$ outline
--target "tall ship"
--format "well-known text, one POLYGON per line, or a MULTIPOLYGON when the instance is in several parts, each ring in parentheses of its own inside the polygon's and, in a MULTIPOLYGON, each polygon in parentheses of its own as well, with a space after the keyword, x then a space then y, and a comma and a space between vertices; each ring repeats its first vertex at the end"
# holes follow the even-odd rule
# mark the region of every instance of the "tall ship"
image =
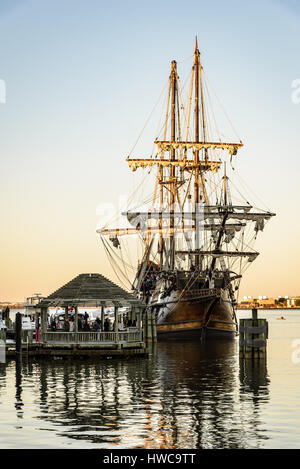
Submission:
POLYGON ((117 227, 106 224, 97 230, 116 274, 121 282, 129 281, 131 290, 151 308, 155 315, 158 336, 168 338, 202 337, 206 335, 217 337, 229 337, 237 335, 238 327, 235 312, 239 288, 243 273, 259 254, 253 247, 258 233, 263 230, 266 222, 275 215, 269 209, 256 207, 234 182, 236 155, 243 146, 221 104, 220 108, 234 134, 234 138, 227 138, 220 132, 212 106, 208 80, 202 66, 196 37, 192 68, 183 88, 180 81, 175 60, 171 61, 171 70, 166 88, 165 105, 161 120, 162 124, 154 142, 156 147, 149 157, 136 158, 131 155, 125 158, 131 170, 143 169, 146 175, 138 186, 144 188, 146 176, 150 178, 150 193, 142 199, 137 189, 133 193, 125 209, 121 213, 124 220, 117 227), (139 244, 140 248, 135 265, 127 254, 132 244, 139 244), (125 239, 129 243, 123 247, 125 239))

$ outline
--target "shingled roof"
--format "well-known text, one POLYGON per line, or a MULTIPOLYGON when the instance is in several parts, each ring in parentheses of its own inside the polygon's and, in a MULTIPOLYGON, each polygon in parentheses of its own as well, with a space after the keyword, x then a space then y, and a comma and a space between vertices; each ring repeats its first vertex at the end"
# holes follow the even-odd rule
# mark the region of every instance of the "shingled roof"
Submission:
POLYGON ((42 300, 39 304, 40 307, 47 306, 62 306, 62 307, 79 305, 86 306, 122 306, 145 307, 145 304, 137 298, 124 290, 114 283, 109 280, 101 274, 93 273, 81 274, 42 300))

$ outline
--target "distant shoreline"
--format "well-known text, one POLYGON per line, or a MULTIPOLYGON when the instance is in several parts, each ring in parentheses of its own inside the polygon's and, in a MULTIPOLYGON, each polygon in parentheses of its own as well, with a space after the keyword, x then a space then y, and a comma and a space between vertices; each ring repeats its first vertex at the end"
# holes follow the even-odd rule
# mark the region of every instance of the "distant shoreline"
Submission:
MULTIPOLYGON (((255 309, 260 310, 296 310, 294 311, 300 310, 300 307, 256 307, 255 309)), ((246 310, 244 311, 250 310, 250 311, 255 308, 236 307, 235 310, 246 310)))
MULTIPOLYGON (((285 310, 294 311, 292 310, 299 311, 300 307, 287 307, 281 306, 283 307, 256 307, 257 310, 271 310, 269 311, 278 310, 285 310)), ((17 304, 15 305, 11 304, 13 305, 8 305, 9 309, 11 310, 26 309, 26 305, 17 304)), ((247 311, 252 311, 253 307, 242 307, 238 306, 233 309, 242 311, 244 310, 247 311)), ((82 306, 81 309, 85 309, 87 310, 91 309, 96 310, 94 309, 99 309, 100 307, 97 308, 89 306, 82 306)), ((0 305, 0 310, 5 308, 3 308, 4 307, 0 305)), ((56 309, 55 307, 51 307, 51 309, 56 309)))

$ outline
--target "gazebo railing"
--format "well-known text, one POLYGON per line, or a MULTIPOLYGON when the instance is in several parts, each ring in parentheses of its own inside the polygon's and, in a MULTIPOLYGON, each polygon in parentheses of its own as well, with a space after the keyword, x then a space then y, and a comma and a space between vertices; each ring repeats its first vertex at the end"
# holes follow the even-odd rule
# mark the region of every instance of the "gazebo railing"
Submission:
POLYGON ((47 343, 68 343, 66 344, 75 343, 124 343, 141 342, 143 339, 143 333, 140 329, 135 331, 102 332, 45 332, 42 336, 41 341, 47 343))

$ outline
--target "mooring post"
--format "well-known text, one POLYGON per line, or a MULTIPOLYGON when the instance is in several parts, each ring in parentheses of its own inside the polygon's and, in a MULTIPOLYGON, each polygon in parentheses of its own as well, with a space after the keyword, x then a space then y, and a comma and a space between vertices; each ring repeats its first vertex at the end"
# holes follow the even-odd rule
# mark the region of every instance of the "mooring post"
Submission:
POLYGON ((22 317, 21 313, 16 313, 15 324, 15 344, 16 356, 17 358, 21 358, 22 352, 22 317))
POLYGON ((147 340, 147 316, 146 309, 145 307, 142 311, 142 321, 143 335, 143 339, 145 343, 147 340))
POLYGON ((0 330, 0 363, 6 363, 6 331, 2 330, 0 330))
POLYGON ((143 310, 139 307, 138 306, 137 313, 137 324, 140 340, 144 340, 142 341, 144 342, 145 337, 143 333, 143 310))
POLYGON ((41 310, 41 321, 40 330, 41 336, 40 338, 43 344, 47 342, 47 337, 46 332, 47 334, 48 314, 48 308, 46 307, 42 307, 41 310))
POLYGON ((239 336, 240 353, 240 357, 245 358, 266 358, 266 349, 268 334, 268 324, 266 319, 258 319, 257 309, 255 307, 252 311, 252 318, 244 319, 240 319, 239 336))
POLYGON ((155 309, 154 307, 151 314, 152 318, 152 340, 153 342, 157 342, 157 335, 156 322, 156 318, 155 309))
POLYGON ((147 308, 146 311, 147 330, 147 342, 152 342, 152 315, 151 308, 147 308))

